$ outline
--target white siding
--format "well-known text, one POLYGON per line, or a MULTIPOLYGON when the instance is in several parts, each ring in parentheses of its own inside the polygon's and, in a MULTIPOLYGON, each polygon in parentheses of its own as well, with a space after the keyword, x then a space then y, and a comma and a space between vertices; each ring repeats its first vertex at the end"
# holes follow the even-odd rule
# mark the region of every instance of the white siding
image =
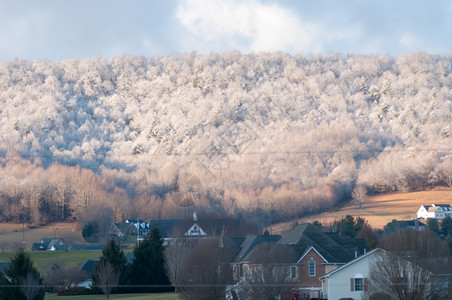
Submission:
POLYGON ((338 300, 342 298, 346 298, 361 299, 363 292, 361 291, 351 291, 351 286, 350 279, 357 277, 369 278, 369 266, 374 256, 375 252, 373 252, 365 257, 361 258, 339 270, 329 276, 329 278, 325 278, 322 282, 322 288, 324 293, 324 297, 330 300, 338 300))

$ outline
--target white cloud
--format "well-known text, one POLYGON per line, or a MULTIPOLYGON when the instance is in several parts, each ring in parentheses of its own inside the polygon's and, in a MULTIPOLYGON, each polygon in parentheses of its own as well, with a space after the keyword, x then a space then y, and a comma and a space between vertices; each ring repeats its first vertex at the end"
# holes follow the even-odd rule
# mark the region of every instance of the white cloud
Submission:
POLYGON ((177 17, 179 21, 192 36, 196 40, 202 44, 204 49, 210 51, 219 51, 211 48, 218 44, 222 49, 233 48, 243 51, 271 51, 280 50, 289 52, 312 51, 322 51, 320 44, 314 43, 315 35, 319 33, 319 28, 308 22, 304 22, 291 12, 275 4, 262 4, 255 0, 237 2, 226 0, 184 0, 177 10, 177 17))

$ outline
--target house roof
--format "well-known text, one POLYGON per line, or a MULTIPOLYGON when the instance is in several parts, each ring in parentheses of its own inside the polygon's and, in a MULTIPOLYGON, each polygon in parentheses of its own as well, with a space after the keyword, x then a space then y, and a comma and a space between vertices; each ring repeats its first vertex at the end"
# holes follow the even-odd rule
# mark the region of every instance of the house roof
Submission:
MULTIPOLYGON (((150 223, 151 227, 156 223, 164 238, 173 237, 184 237, 184 235, 195 223, 209 236, 219 236, 224 235, 232 237, 233 236, 241 235, 242 227, 245 223, 239 219, 227 218, 220 219, 218 218, 214 218, 206 219, 198 218, 196 222, 191 219, 173 219, 151 220, 150 223)), ((252 232, 257 232, 257 228, 252 230, 252 232)))
POLYGON ((278 236, 264 236, 248 235, 241 246, 241 250, 233 262, 247 262, 252 264, 273 263, 296 264, 313 248, 327 263, 343 264, 355 258, 355 255, 363 253, 366 247, 364 239, 348 239, 340 238, 336 233, 323 233, 316 227, 310 224, 301 224, 282 237, 278 236))
POLYGON ((291 245, 283 245, 276 243, 264 243, 258 245, 250 252, 245 261, 252 264, 292 264, 296 263, 302 254, 299 248, 291 245))
POLYGON ((34 251, 43 251, 47 250, 47 248, 46 244, 40 243, 33 243, 32 246, 31 250, 34 251))
POLYGON ((125 252, 126 264, 131 265, 132 265, 135 259, 135 257, 133 253, 131 252, 127 252, 126 254, 125 252))
POLYGON ((106 244, 72 244, 68 249, 69 251, 80 250, 86 250, 97 251, 101 251, 105 248, 106 244))
POLYGON ((89 274, 93 274, 95 268, 99 262, 99 261, 92 260, 88 260, 84 262, 80 268, 80 270, 89 274))
POLYGON ((238 262, 243 261, 250 252, 258 245, 264 243, 275 243, 281 239, 281 235, 262 235, 248 234, 243 241, 240 246, 240 251, 236 257, 235 256, 234 262, 238 262))
POLYGON ((402 220, 400 221, 394 221, 401 227, 417 227, 415 226, 422 227, 428 227, 425 224, 417 220, 402 220), (416 224, 417 221, 417 226, 416 224))
POLYGON ((2 273, 8 269, 9 269, 9 262, 0 262, 0 273, 2 273))
POLYGON ((449 208, 452 206, 449 204, 432 204, 432 206, 436 207, 449 208))
POLYGON ((366 247, 364 239, 350 239, 340 238, 336 233, 323 233, 316 227, 311 224, 307 223, 299 225, 286 235, 281 238, 277 243, 280 244, 291 245, 298 248, 300 252, 304 253, 312 247, 329 263, 344 263, 349 261, 355 257, 355 252, 359 253, 363 253, 366 247))
POLYGON ((327 278, 336 273, 337 273, 351 265, 371 255, 372 255, 378 251, 384 251, 383 249, 377 248, 373 250, 366 253, 367 254, 362 255, 351 261, 342 266, 331 271, 320 277, 320 279, 322 279, 327 278))

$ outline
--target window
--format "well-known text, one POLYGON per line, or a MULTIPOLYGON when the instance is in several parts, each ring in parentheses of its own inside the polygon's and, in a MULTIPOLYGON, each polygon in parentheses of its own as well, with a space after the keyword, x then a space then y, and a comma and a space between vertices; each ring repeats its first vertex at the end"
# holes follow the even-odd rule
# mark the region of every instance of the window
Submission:
POLYGON ((311 258, 309 262, 309 276, 313 277, 314 275, 315 277, 315 262, 313 258, 311 256, 311 258))
POLYGON ((354 278, 354 291, 363 291, 364 289, 364 282, 363 278, 354 278))
POLYGON ((367 291, 368 279, 363 277, 362 274, 356 274, 355 277, 351 278, 350 281, 351 287, 350 285, 351 291, 367 291))
POLYGON ((291 266, 290 270, 291 278, 292 279, 296 279, 297 277, 297 267, 295 266, 291 266))

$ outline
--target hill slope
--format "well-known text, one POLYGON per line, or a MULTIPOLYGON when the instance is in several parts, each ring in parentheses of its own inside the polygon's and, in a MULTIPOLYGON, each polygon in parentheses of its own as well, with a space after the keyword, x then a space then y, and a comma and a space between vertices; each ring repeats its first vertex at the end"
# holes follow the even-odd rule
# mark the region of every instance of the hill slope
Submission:
POLYGON ((272 215, 278 219, 297 216, 327 208, 349 197, 353 187, 359 183, 374 191, 382 191, 421 188, 428 184, 451 185, 452 56, 434 56, 423 53, 405 55, 398 57, 351 55, 310 56, 302 55, 291 56, 280 53, 244 54, 233 52, 199 56, 191 54, 150 58, 123 56, 105 60, 97 58, 56 62, 15 60, 0 63, 0 159, 4 169, 0 170, 3 220, 18 213, 19 202, 40 202, 26 206, 28 219, 51 220, 70 218, 87 219, 92 198, 97 207, 111 207, 116 214, 155 215, 168 215, 179 207, 168 207, 169 200, 189 190, 194 202, 215 212, 255 212, 261 216, 271 211, 280 212, 272 215), (85 190, 91 185, 105 193, 87 196, 85 190), (182 182, 181 178, 195 178, 194 182, 182 182), (71 167, 51 170, 57 164, 71 167), (54 177, 67 180, 58 183, 54 177), (80 168, 94 171, 84 173, 80 168), (153 207, 142 212, 144 206, 153 207))
MULTIPOLYGON (((322 213, 313 215, 298 221, 301 222, 312 222, 318 219, 322 224, 326 225, 347 215, 365 218, 373 228, 382 229, 388 223, 394 219, 401 220, 410 220, 415 217, 417 212, 421 205, 430 205, 434 203, 439 204, 452 204, 452 189, 443 189, 441 188, 430 191, 412 192, 403 192, 377 195, 368 198, 361 208, 355 203, 343 207, 336 211, 322 213)), ((280 233, 291 228, 293 222, 289 223, 282 223, 272 226, 273 233, 280 233)))

